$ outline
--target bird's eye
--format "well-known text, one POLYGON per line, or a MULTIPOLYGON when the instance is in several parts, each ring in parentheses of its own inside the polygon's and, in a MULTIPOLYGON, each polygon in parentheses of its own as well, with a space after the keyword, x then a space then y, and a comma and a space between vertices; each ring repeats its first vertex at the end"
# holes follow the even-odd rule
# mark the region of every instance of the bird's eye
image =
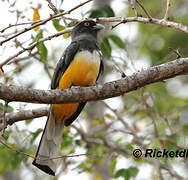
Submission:
POLYGON ((87 27, 91 25, 90 24, 89 22, 85 22, 84 25, 85 26, 87 27))

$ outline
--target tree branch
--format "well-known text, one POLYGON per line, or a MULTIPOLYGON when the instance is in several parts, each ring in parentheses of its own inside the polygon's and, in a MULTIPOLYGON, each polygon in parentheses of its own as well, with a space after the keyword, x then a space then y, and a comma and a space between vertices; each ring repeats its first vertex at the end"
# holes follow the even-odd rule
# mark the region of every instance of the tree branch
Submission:
POLYGON ((73 11, 86 4, 94 0, 88 0, 84 2, 83 2, 71 9, 62 13, 56 14, 54 16, 50 16, 50 17, 44 20, 38 21, 40 22, 35 23, 29 27, 26 28, 16 33, 4 40, 0 42, 0 46, 4 43, 20 35, 33 29, 41 25, 45 24, 49 21, 53 20, 59 17, 62 17, 64 15, 69 14, 73 11))
POLYGON ((48 40, 52 40, 51 39, 59 36, 66 33, 71 32, 72 28, 66 28, 65 30, 61 31, 59 31, 59 32, 44 38, 42 38, 37 41, 33 43, 29 46, 26 48, 24 48, 15 54, 11 56, 5 60, 1 63, 0 64, 0 68, 3 68, 1 67, 8 63, 13 59, 17 57, 27 51, 30 51, 36 47, 34 46, 36 46, 41 43, 48 40))
POLYGON ((182 75, 188 73, 188 58, 181 58, 167 63, 151 67, 145 70, 139 71, 130 76, 126 76, 126 77, 115 81, 109 82, 103 85, 99 85, 88 87, 74 87, 69 89, 61 90, 40 90, 14 86, 10 85, 7 85, 0 83, 0 99, 4 100, 8 102, 15 101, 27 102, 31 103, 56 104, 80 102, 99 100, 110 98, 122 95, 125 93, 132 91, 145 86, 152 83, 158 82, 174 77, 178 75, 182 75))
MULTIPOLYGON (((94 19, 96 22, 119 22, 115 25, 111 27, 114 28, 119 25, 123 23, 132 22, 139 22, 143 23, 159 25, 161 26, 173 28, 184 32, 187 33, 188 33, 188 26, 184 25, 183 24, 165 20, 166 19, 158 19, 152 18, 134 17, 123 18, 119 17, 111 17, 105 18, 107 17, 103 17, 94 19)), ((64 30, 49 36, 41 39, 29 46, 21 50, 15 54, 11 56, 5 60, 1 63, 0 64, 0 68, 11 61, 13 59, 20 55, 29 50, 30 51, 38 44, 51 39, 59 36, 72 30, 72 28, 68 28, 64 30)), ((79 19, 64 17, 65 19, 69 19, 77 22, 81 21, 79 19)))
MULTIPOLYGON (((17 112, 10 113, 6 115, 7 124, 11 125, 16 122, 24 120, 29 120, 35 118, 44 117, 42 116, 47 116, 49 112, 49 108, 48 107, 44 107, 42 108, 35 109, 29 110, 25 110, 17 112)), ((1 123, 1 118, 0 121, 1 123)))
MULTIPOLYGON (((149 18, 137 17, 130 17, 126 18, 116 17, 109 17, 107 18, 104 17, 100 18, 96 18, 97 22, 119 22, 118 25, 123 23, 132 22, 139 22, 149 24, 153 24, 162 26, 167 27, 173 28, 179 30, 184 31, 182 32, 188 33, 188 26, 184 25, 183 24, 170 21, 169 21, 162 19, 149 18)), ((114 27, 118 26, 116 25, 114 26, 112 27, 114 27)))

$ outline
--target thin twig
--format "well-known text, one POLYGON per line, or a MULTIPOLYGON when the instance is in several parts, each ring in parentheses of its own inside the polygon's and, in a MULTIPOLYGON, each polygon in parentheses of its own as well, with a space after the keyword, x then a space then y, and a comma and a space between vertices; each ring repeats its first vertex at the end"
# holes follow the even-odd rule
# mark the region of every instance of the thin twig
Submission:
POLYGON ((138 1, 140 0, 136 0, 136 1, 138 4, 143 10, 149 19, 152 19, 152 17, 148 12, 144 6, 144 4, 143 6, 141 2, 138 1))
MULTIPOLYGON (((64 20, 68 20, 73 21, 77 23, 81 22, 82 20, 74 18, 64 16, 62 17, 64 20)), ((59 19, 59 18, 58 17, 58 19, 59 19)))
MULTIPOLYGON (((18 58, 14 58, 13 60, 6 64, 9 65, 13 63, 18 64, 19 64, 19 62, 25 61, 29 59, 27 54, 26 56, 18 58)), ((37 56, 38 52, 33 52, 35 53, 30 53, 30 56, 36 58, 36 54, 37 56)))
POLYGON ((167 0, 166 5, 166 9, 164 17, 165 21, 166 20, 168 19, 169 11, 171 4, 170 5, 170 0, 167 0))
POLYGON ((113 58, 114 57, 110 58, 111 62, 113 63, 116 70, 120 73, 122 78, 126 77, 126 75, 122 69, 118 64, 113 58))
POLYGON ((20 31, 11 36, 4 40, 0 42, 0 46, 1 45, 6 42, 20 35, 33 29, 41 25, 45 24, 49 21, 54 20, 56 18, 63 16, 67 14, 69 14, 73 11, 86 4, 94 0, 88 0, 86 1, 82 3, 81 3, 73 8, 65 12, 59 14, 53 15, 55 16, 50 16, 50 17, 44 20, 40 21, 40 22, 35 24, 20 31))
POLYGON ((128 21, 122 21, 124 20, 121 21, 118 23, 114 25, 112 25, 111 29, 113 29, 122 24, 124 24, 128 21))
POLYGON ((138 136, 137 135, 135 131, 122 117, 119 112, 112 108, 106 103, 103 101, 102 102, 105 106, 107 108, 112 112, 114 113, 114 114, 120 122, 121 122, 125 129, 129 130, 129 134, 130 134, 134 137, 134 141, 139 145, 141 145, 142 139, 138 136))
POLYGON ((130 0, 130 4, 132 9, 134 12, 136 17, 139 17, 139 14, 136 8, 136 0, 130 0))
MULTIPOLYGON (((8 29, 16 26, 27 25, 37 23, 35 22, 32 21, 32 22, 19 23, 15 24, 10 24, 10 25, 6 27, 1 30, 0 29, 0 33, 2 33, 6 30, 8 29)), ((36 22, 38 22, 42 21, 40 20, 38 21, 36 22)))
POLYGON ((117 152, 125 156, 129 155, 133 155, 132 154, 131 152, 126 150, 126 149, 122 147, 117 145, 117 144, 114 145, 108 141, 104 138, 99 137, 101 138, 98 140, 96 140, 87 136, 85 132, 79 128, 74 125, 71 125, 71 127, 72 127, 78 132, 82 139, 84 141, 88 144, 91 145, 89 144, 94 145, 100 145, 104 146, 108 148, 112 151, 117 152))
POLYGON ((4 140, 0 139, 0 143, 3 145, 5 145, 3 146, 10 150, 14 152, 22 154, 26 156, 34 159, 34 156, 31 155, 19 150, 13 148, 9 145, 2 141, 4 140))
POLYGON ((31 51, 34 47, 38 45, 38 44, 48 40, 50 40, 55 37, 57 37, 63 34, 71 32, 72 28, 67 28, 66 30, 60 31, 59 32, 45 38, 43 38, 37 41, 31 45, 25 48, 24 48, 18 52, 2 62, 0 65, 0 68, 11 61, 13 59, 17 57, 27 51, 31 51))
POLYGON ((157 164, 157 171, 159 175, 159 180, 164 180, 162 172, 162 168, 157 164))
POLYGON ((98 155, 95 155, 87 153, 85 153, 81 154, 69 155, 63 155, 55 157, 41 159, 40 157, 39 160, 45 161, 50 160, 54 160, 52 159, 56 160, 54 159, 68 158, 76 157, 85 156, 89 156, 98 157, 98 155))
MULTIPOLYGON (((98 141, 91 138, 87 137, 87 134, 86 134, 81 130, 74 125, 71 126, 81 135, 83 141, 84 141, 88 144, 102 145, 105 146, 110 149, 111 152, 116 152, 121 154, 126 157, 128 156, 126 155, 132 155, 132 153, 119 146, 114 146, 111 142, 109 145, 108 141, 103 138, 102 141, 98 141)), ((165 164, 166 165, 164 165, 158 161, 158 163, 156 160, 148 159, 148 163, 155 165, 157 163, 160 167, 162 169, 168 171, 173 177, 173 175, 178 178, 182 179, 183 178, 172 169, 172 168, 165 164)), ((25 155, 26 156, 33 158, 35 157, 28 154, 15 149, 11 147, 9 148, 9 145, 7 146, 6 142, 4 145, 9 149, 11 148, 14 152, 20 153, 25 155)), ((73 155, 63 156, 55 157, 55 159, 58 158, 77 157, 83 155, 84 157, 84 154, 81 154, 79 155, 73 155)), ((91 155, 89 154, 85 154, 86 155, 91 155)), ((95 154, 94 156, 96 156, 95 154)))
POLYGON ((178 49, 168 48, 171 50, 177 55, 177 59, 182 57, 182 56, 179 51, 178 49))
POLYGON ((49 4, 48 3, 49 8, 53 10, 56 15, 58 12, 59 12, 57 8, 55 6, 51 1, 52 0, 46 0, 49 4))
MULTIPOLYGON (((4 140, 0 139, 0 142, 3 146, 12 151, 23 155, 33 159, 35 159, 35 157, 35 156, 29 154, 14 148, 13 148, 9 145, 2 141, 4 140)), ((93 156, 92 154, 82 153, 83 154, 68 155, 63 155, 55 157, 47 158, 42 159, 42 161, 53 160, 53 159, 56 160, 54 159, 69 158, 75 157, 86 156, 93 156)), ((41 160, 41 158, 36 158, 36 159, 41 160)), ((93 155, 96 156, 98 155, 93 155)))
POLYGON ((119 121, 120 119, 120 121, 126 130, 127 129, 128 129, 132 131, 132 129, 126 121, 124 121, 120 114, 114 109, 109 106, 108 104, 103 101, 101 101, 106 108, 107 108, 112 112, 113 112, 118 119, 119 121))
POLYGON ((175 178, 174 177, 179 180, 184 180, 184 178, 177 173, 170 165, 165 165, 167 164, 164 165, 159 163, 160 168, 164 170, 168 171, 171 176, 171 177, 175 178))
POLYGON ((50 79, 52 79, 52 75, 50 73, 49 69, 47 68, 49 68, 47 63, 45 63, 40 59, 42 58, 35 56, 37 55, 30 55, 33 57, 41 63, 43 64, 44 68, 45 71, 49 78, 50 79))

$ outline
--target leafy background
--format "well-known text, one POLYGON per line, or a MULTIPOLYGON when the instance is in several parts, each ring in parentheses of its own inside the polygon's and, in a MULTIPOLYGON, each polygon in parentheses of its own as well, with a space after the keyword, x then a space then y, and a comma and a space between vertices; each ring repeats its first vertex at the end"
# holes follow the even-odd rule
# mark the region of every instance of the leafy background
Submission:
MULTIPOLYGON (((88 179, 96 180, 121 179, 127 180, 132 179, 137 179, 141 180, 150 179, 178 179, 178 174, 187 179, 188 177, 186 160, 178 158, 168 159, 154 159, 153 164, 149 159, 145 158, 135 159, 131 154, 134 149, 139 148, 144 150, 146 148, 161 149, 165 148, 171 150, 186 149, 188 144, 187 140, 188 134, 188 111, 187 76, 182 76, 163 82, 157 83, 113 99, 97 102, 88 103, 78 120, 71 127, 66 128, 62 139, 61 148, 63 154, 72 154, 87 153, 87 156, 71 158, 67 158, 61 164, 59 172, 56 178, 52 178, 40 172, 31 165, 32 159, 12 150, 14 149, 34 155, 45 123, 44 118, 17 123, 7 129, 3 141, 6 145, 0 144, 0 180, 19 179, 58 179, 67 178, 66 174, 70 174, 75 173, 78 178, 83 174, 87 175, 88 179), (169 167, 169 170, 165 170, 161 167, 169 167), (175 171, 175 175, 171 172, 175 171)), ((177 57, 176 51, 178 50, 182 57, 188 57, 188 48, 187 44, 188 38, 187 34, 173 29, 152 25, 137 23, 128 23, 117 27, 111 31, 112 24, 105 23, 106 31, 100 34, 100 47, 104 57, 105 71, 102 78, 100 78, 100 83, 120 78, 147 67, 170 61, 177 57)), ((49 87, 50 81, 55 64, 70 41, 70 34, 64 34, 64 35, 50 41, 39 44, 36 48, 15 59, 14 63, 5 67, 5 73, 0 78, 1 82, 6 83, 44 89, 49 87)), ((103 5, 102 1, 96 1, 87 11, 82 9, 81 18, 110 17, 120 16, 127 17, 135 16, 129 1, 108 0, 103 5)), ((17 38, 12 44, 8 43, 5 48, 1 51, 1 58, 13 49, 13 51, 21 49, 23 45, 29 45, 50 34, 75 25, 73 21, 55 20, 50 23, 35 29, 28 35, 24 35, 26 38, 17 38)), ((43 2, 38 3, 31 1, 27 1, 27 7, 19 9, 16 1, 12 4, 8 1, 2 1, 2 3, 10 8, 8 14, 17 15, 17 22, 23 22, 30 20, 36 21, 43 18, 53 12, 49 11, 44 16, 44 10, 46 13, 47 2, 43 2)), ((187 10, 188 4, 187 0, 173 0, 171 4, 169 15, 169 20, 187 24, 188 18, 187 10)), ((165 12, 166 0, 143 0, 142 2, 152 17, 162 19, 165 12)), ((22 103, 10 103, 8 112, 15 112, 19 110, 41 107, 39 105, 33 105, 22 103)), ((53 3, 57 5, 59 12, 63 12, 66 4, 71 2, 58 0, 53 3)), ((140 7, 136 6, 139 15, 146 16, 140 7)), ((0 110, 2 113, 4 103, 0 100, 0 110)), ((18 30, 22 27, 17 27, 13 30, 18 30)))

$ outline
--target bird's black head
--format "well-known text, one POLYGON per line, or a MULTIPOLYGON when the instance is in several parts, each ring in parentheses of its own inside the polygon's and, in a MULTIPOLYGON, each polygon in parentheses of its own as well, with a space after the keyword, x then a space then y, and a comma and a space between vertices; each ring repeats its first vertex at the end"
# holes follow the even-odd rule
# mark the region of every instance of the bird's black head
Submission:
POLYGON ((72 39, 75 39, 83 35, 84 37, 85 35, 90 36, 96 38, 97 38, 97 32, 102 29, 104 28, 104 26, 100 24, 97 24, 95 21, 91 20, 85 20, 81 22, 74 27, 72 33, 72 39))

